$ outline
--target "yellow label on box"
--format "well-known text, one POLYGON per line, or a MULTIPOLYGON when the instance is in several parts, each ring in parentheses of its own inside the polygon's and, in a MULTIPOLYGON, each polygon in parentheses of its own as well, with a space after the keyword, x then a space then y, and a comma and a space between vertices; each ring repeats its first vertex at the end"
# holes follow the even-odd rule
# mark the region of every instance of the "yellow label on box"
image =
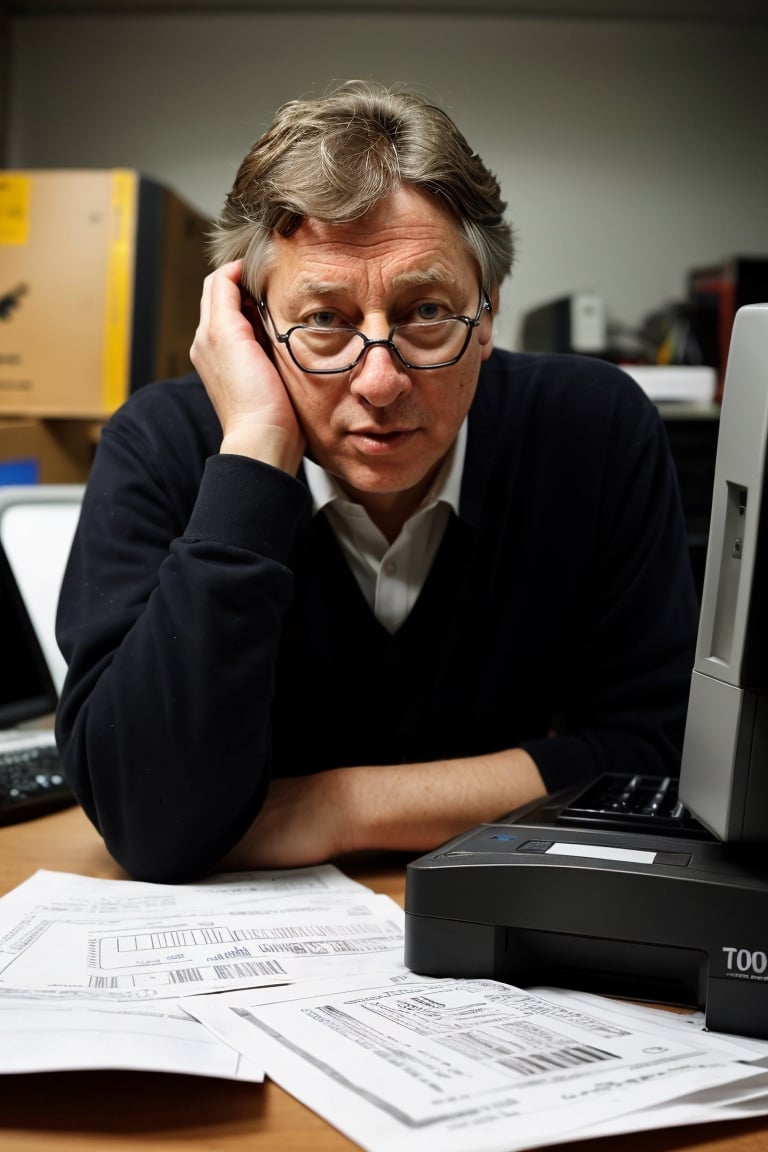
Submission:
POLYGON ((137 178, 134 172, 117 170, 111 176, 111 231, 107 261, 107 277, 105 303, 103 384, 102 394, 104 406, 107 412, 113 411, 128 394, 128 368, 131 312, 132 304, 132 253, 135 229, 135 211, 137 196, 137 178))
POLYGON ((0 174, 0 245, 23 245, 27 243, 29 228, 30 206, 30 178, 25 176, 5 175, 0 174))

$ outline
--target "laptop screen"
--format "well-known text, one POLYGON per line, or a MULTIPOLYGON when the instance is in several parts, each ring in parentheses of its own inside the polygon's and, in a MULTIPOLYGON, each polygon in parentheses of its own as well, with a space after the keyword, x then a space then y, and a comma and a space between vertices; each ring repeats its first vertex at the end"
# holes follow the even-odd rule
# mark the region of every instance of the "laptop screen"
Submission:
POLYGON ((0 543, 0 728, 13 727, 25 721, 37 719, 54 712, 57 702, 57 693, 42 650, 7 558, 0 543))

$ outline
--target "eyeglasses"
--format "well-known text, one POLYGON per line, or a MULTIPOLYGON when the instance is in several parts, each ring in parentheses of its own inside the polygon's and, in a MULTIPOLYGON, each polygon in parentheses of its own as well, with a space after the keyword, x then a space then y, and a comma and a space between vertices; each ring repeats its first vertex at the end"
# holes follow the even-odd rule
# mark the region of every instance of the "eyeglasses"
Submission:
POLYGON ((472 330, 479 325, 484 311, 492 311, 487 293, 481 289, 481 300, 475 316, 457 315, 434 321, 400 323, 392 326, 386 339, 373 340, 354 327, 326 328, 303 324, 294 325, 284 333, 278 333, 264 298, 257 304, 263 320, 268 319, 275 339, 286 346, 292 359, 299 369, 309 374, 330 374, 350 371, 360 362, 370 348, 378 346, 386 347, 409 369, 425 370, 448 367, 458 362, 469 346, 472 330))

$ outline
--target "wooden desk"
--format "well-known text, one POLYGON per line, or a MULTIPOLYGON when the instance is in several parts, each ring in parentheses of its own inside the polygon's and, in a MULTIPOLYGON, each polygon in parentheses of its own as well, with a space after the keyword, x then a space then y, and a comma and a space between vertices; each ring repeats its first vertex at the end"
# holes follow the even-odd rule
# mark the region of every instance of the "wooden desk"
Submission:
MULTIPOLYGON (((175 1075, 106 1071, 0 1076, 0 1152, 201 1152, 348 1152, 358 1147, 270 1081, 260 1085, 175 1075)), ((80 811, 73 809, 23 824, 0 828, 0 892, 6 892, 41 867, 99 877, 120 878, 123 874, 106 853, 100 840, 80 811)), ((570 1147, 587 1152, 768 1152, 768 1117, 749 1122, 737 1121, 578 1142, 570 1147)), ((347 869, 353 877, 403 904, 403 862, 367 860, 347 869)), ((437 1151, 425 1144, 425 1152, 437 1151)))

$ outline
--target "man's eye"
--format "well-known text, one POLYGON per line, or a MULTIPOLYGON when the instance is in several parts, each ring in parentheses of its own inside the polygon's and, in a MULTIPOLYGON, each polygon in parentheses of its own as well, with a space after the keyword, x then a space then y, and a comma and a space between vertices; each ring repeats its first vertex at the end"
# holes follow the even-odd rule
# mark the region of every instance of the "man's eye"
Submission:
POLYGON ((339 325, 339 319, 336 313, 331 310, 323 310, 314 312, 307 317, 305 322, 314 327, 321 328, 331 328, 339 325))
POLYGON ((425 322, 434 321, 442 318, 446 313, 442 306, 433 302, 425 302, 416 306, 413 311, 413 321, 418 322, 425 322))

